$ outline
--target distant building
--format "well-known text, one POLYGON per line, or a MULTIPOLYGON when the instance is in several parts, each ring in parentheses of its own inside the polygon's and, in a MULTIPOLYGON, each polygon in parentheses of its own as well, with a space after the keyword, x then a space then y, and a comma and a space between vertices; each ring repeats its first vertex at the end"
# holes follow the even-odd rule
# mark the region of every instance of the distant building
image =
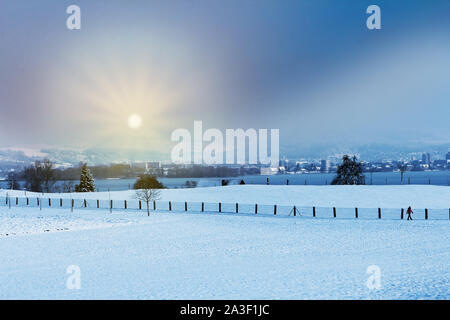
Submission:
POLYGON ((157 169, 161 168, 161 162, 147 162, 146 165, 147 169, 157 169))
POLYGON ((132 163, 131 166, 132 168, 139 169, 146 169, 146 163, 144 162, 134 162, 136 163, 132 163))
POLYGON ((263 175, 272 175, 277 174, 279 170, 277 169, 279 168, 267 167, 261 167, 260 170, 260 174, 263 175))
POLYGON ((450 153, 449 151, 446 155, 446 160, 447 164, 450 164, 450 153))
POLYGON ((323 172, 328 172, 330 170, 331 166, 331 161, 329 160, 321 160, 320 171, 323 172))
POLYGON ((160 169, 161 167, 161 162, 136 162, 131 164, 131 167, 135 169, 141 170, 150 171, 154 169, 160 169))
POLYGON ((425 153, 423 154, 422 155, 422 162, 423 164, 427 164, 427 165, 431 164, 432 161, 430 153, 425 153))
POLYGON ((447 160, 434 160, 433 165, 435 167, 440 168, 440 167, 444 168, 447 163, 447 160))
POLYGON ((287 159, 283 159, 279 160, 279 167, 283 167, 287 170, 288 170, 290 166, 289 164, 289 160, 287 159))

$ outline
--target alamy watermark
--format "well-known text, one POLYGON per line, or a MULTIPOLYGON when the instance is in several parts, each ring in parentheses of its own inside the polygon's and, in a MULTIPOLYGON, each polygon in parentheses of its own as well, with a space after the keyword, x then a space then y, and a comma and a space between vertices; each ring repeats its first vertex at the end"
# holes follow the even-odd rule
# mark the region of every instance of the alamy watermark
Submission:
POLYGON ((67 19, 66 22, 67 29, 72 30, 80 30, 81 28, 81 10, 79 6, 75 5, 71 5, 66 9, 66 13, 70 15, 67 19))
POLYGON ((366 281, 366 285, 369 290, 380 290, 381 288, 381 270, 379 266, 377 265, 371 265, 367 267, 366 272, 366 273, 371 275, 369 277, 366 281))
POLYGON ((225 142, 223 133, 218 129, 212 128, 208 129, 203 132, 203 125, 202 121, 194 121, 194 127, 193 136, 189 130, 180 128, 173 131, 171 136, 171 140, 179 143, 173 147, 171 154, 171 159, 173 163, 180 164, 206 164, 210 165, 225 164, 256 164, 269 165, 272 167, 278 167, 279 163, 279 129, 270 129, 270 153, 269 150, 269 129, 246 129, 225 129, 225 142), (207 143, 205 147, 203 145, 204 141, 207 143))
MULTIPOLYGON (((366 25, 369 30, 381 30, 381 8, 377 5, 369 5, 366 10, 366 14, 370 15, 366 21, 366 25)), ((81 8, 77 5, 71 5, 67 7, 66 12, 69 16, 66 21, 67 29, 72 30, 81 30, 81 8)))
POLYGON ((72 290, 80 290, 81 288, 81 270, 79 266, 77 265, 71 265, 67 267, 66 273, 70 275, 67 279, 66 284, 67 289, 72 290))
POLYGON ((371 15, 366 19, 366 25, 369 30, 380 30, 381 28, 381 10, 379 6, 377 5, 371 5, 367 8, 366 13, 371 15))

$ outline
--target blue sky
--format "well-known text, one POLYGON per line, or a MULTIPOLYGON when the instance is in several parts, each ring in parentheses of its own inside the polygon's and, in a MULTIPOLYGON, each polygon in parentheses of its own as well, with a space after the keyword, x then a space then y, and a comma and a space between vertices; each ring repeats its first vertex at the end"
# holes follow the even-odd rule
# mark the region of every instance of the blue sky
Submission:
POLYGON ((99 1, 25 1, 0 0, 0 103, 2 114, 0 118, 0 147, 28 146, 137 148, 170 152, 170 132, 181 127, 192 129, 194 120, 203 120, 204 128, 280 128, 280 145, 301 149, 305 145, 328 143, 338 145, 385 143, 399 144, 450 143, 450 93, 448 89, 450 69, 450 1, 273 1, 99 1), (82 14, 82 29, 70 31, 66 27, 66 7, 72 4, 80 5, 82 14), (373 31, 366 29, 366 7, 372 4, 381 6, 382 29, 373 31), (136 131, 127 126, 128 116, 135 113, 142 117, 143 126, 136 131))

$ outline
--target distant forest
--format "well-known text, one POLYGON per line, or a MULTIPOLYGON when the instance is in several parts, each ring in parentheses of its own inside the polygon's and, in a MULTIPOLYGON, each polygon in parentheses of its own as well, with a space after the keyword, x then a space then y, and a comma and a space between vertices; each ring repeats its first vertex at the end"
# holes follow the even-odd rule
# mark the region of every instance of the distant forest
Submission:
MULTIPOLYGON (((149 168, 149 173, 157 177, 182 178, 220 177, 233 177, 241 175, 254 174, 259 174, 259 169, 255 168, 236 168, 221 166, 216 167, 208 166, 197 166, 197 165, 186 167, 173 165, 167 168, 149 168)), ((88 166, 89 169, 95 179, 120 178, 135 178, 146 172, 144 167, 135 167, 125 164, 112 164, 108 166, 88 166)), ((78 167, 62 169, 54 168, 54 178, 61 181, 68 180, 79 180, 81 172, 81 166, 78 167)), ((24 172, 17 174, 17 178, 22 179, 24 178, 24 172)))

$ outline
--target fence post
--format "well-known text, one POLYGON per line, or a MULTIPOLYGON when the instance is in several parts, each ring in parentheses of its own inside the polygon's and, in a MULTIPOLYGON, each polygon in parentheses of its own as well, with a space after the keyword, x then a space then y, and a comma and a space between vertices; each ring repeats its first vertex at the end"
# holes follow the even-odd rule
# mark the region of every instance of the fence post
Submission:
POLYGON ((219 213, 221 213, 222 212, 221 207, 221 203, 219 201, 219 213))
POLYGON ((189 210, 188 209, 187 202, 185 202, 185 211, 189 210))
POLYGON ((313 217, 316 217, 316 209, 314 205, 313 208, 313 217))
POLYGON ((16 197, 16 207, 18 204, 18 197, 16 197))
POLYGON ((358 208, 355 208, 355 218, 358 218, 358 208))
POLYGON ((169 202, 169 211, 173 210, 172 209, 172 205, 170 200, 169 202))
POLYGON ((63 203, 62 198, 60 198, 60 207, 62 207, 63 203))
POLYGON ((87 202, 85 198, 84 200, 84 206, 86 209, 87 206, 87 202))
POLYGON ((204 212, 204 202, 202 202, 202 212, 204 212))
POLYGON ((50 198, 48 199, 49 207, 51 207, 51 199, 50 198))
POLYGON ((38 197, 37 199, 37 204, 38 208, 40 206, 40 202, 38 197))
POLYGON ((156 202, 154 199, 153 204, 153 208, 155 212, 156 210, 156 202))
POLYGON ((71 210, 73 213, 74 203, 74 199, 71 199, 71 210))
POLYGON ((296 207, 297 206, 294 206, 293 209, 293 215, 296 216, 296 210, 297 212, 296 207))
POLYGON ((29 198, 27 196, 26 201, 27 207, 29 204, 29 198))
POLYGON ((425 219, 428 220, 428 209, 425 209, 425 219))
POLYGON ((236 203, 236 212, 237 214, 239 210, 238 209, 238 203, 236 203))
POLYGON ((110 212, 112 212, 113 206, 113 200, 110 200, 110 212))
POLYGON ((139 210, 143 209, 142 208, 142 202, 143 201, 139 200, 139 210))
POLYGON ((401 218, 403 221, 404 215, 404 208, 402 208, 401 211, 401 218))
POLYGON ((336 218, 336 207, 333 207, 333 217, 336 218))
MULTIPOLYGON (((259 213, 258 212, 258 204, 255 204, 255 214, 259 213)), ((450 218, 450 214, 449 212, 449 216, 450 218)), ((449 210, 450 212, 450 209, 449 210)))
POLYGON ((96 203, 97 201, 97 208, 99 208, 99 199, 97 199, 96 203))
POLYGON ((381 208, 378 208, 378 218, 381 219, 381 208))
POLYGON ((277 213, 277 205, 274 205, 274 215, 278 214, 277 213))

